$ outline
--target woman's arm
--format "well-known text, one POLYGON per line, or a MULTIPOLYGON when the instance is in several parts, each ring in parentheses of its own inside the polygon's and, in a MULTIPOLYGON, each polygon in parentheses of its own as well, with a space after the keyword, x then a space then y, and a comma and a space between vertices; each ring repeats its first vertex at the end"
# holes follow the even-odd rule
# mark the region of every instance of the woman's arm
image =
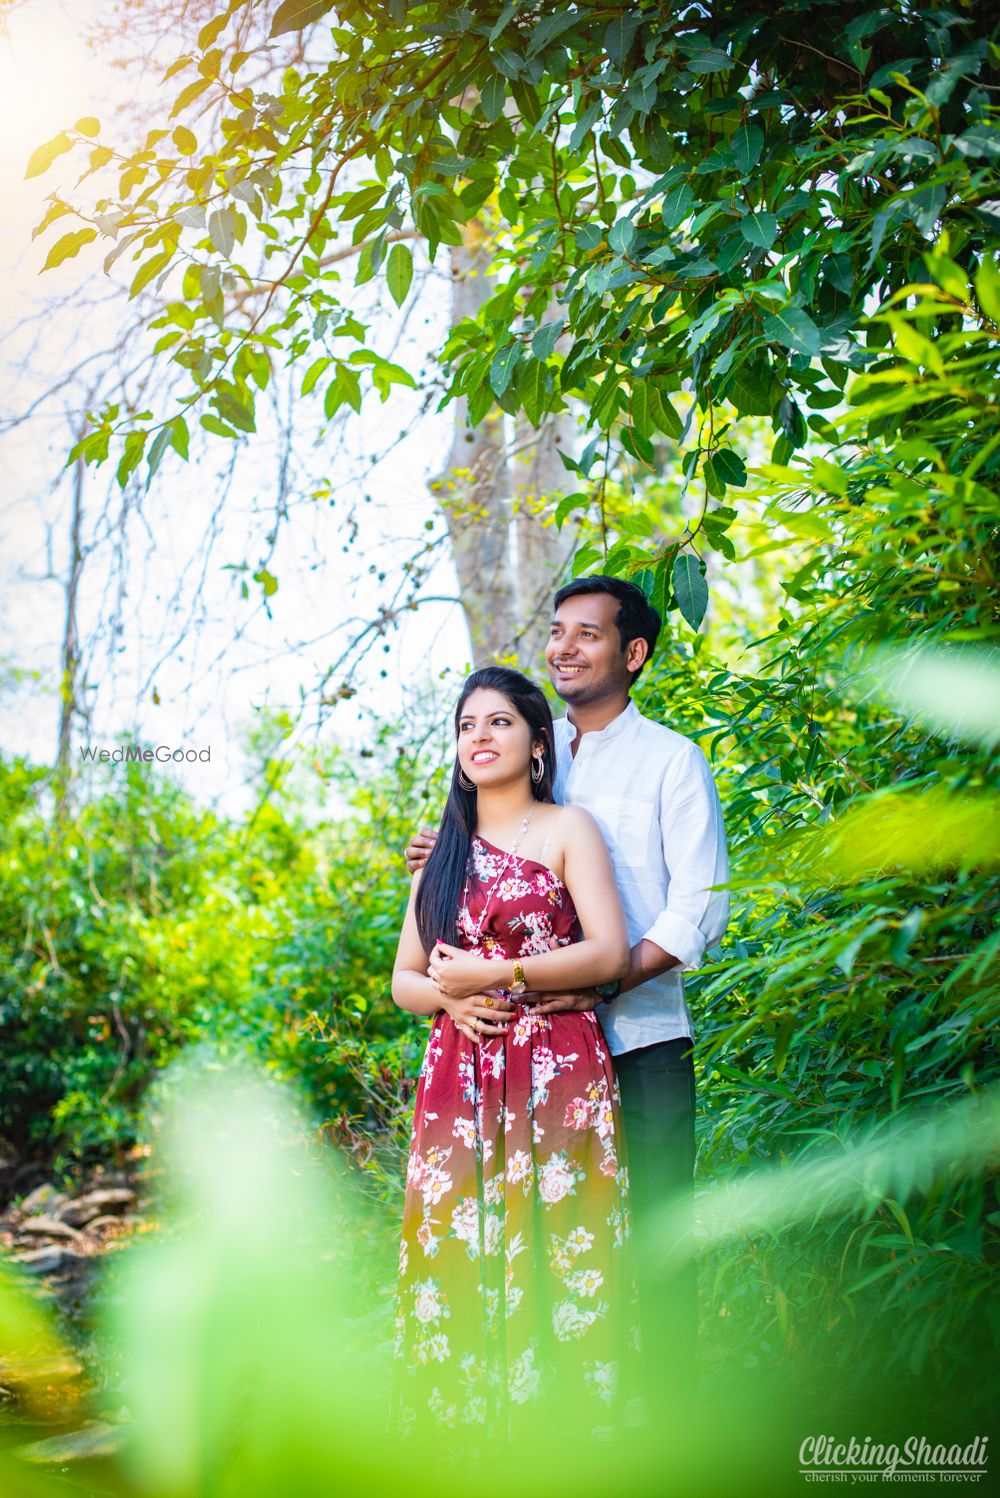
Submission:
MULTIPOLYGON (((551 992, 584 987, 626 976, 629 969, 629 946, 625 917, 615 883, 611 860, 599 828, 591 815, 578 806, 563 809, 561 824, 564 835, 564 881, 576 908, 585 937, 581 942, 520 960, 528 990, 551 992)), ((476 957, 458 948, 439 944, 429 961, 430 973, 440 995, 457 998, 488 985, 509 987, 515 982, 513 961, 476 957)))
POLYGON ((393 970, 391 988, 393 1000, 401 1008, 416 1015, 431 1016, 444 1008, 443 997, 428 975, 428 960, 419 935, 415 913, 415 904, 421 876, 419 870, 412 879, 405 917, 398 944, 393 970))
POLYGON ((463 1034, 477 1043, 484 1037, 502 1035, 515 1010, 513 1005, 495 996, 481 993, 478 988, 456 998, 448 997, 441 993, 428 975, 428 960, 419 935, 415 914, 415 899, 421 876, 419 870, 412 880, 407 909, 397 948, 392 977, 392 996, 398 1007, 417 1015, 429 1017, 441 1010, 446 1011, 463 1034))

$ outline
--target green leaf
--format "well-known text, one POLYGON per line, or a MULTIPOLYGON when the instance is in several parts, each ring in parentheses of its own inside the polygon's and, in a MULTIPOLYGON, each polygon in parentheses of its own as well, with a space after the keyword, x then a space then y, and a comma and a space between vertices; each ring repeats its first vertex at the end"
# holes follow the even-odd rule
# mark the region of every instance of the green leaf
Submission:
POLYGON ((214 398, 220 416, 238 430, 253 434, 256 430, 252 399, 247 397, 249 404, 245 404, 232 393, 227 391, 219 391, 214 398))
POLYGON ((74 231, 63 236, 51 247, 42 269, 44 271, 59 265, 64 261, 77 255, 80 249, 86 244, 97 238, 97 230, 92 227, 74 231))
POLYGON ((953 259, 941 252, 934 252, 926 254, 925 259, 934 281, 948 294, 960 302, 968 301, 970 290, 966 274, 953 259))
POLYGON ((691 553, 680 552, 675 559, 672 571, 672 587, 680 611, 693 630, 697 631, 704 618, 708 601, 708 590, 705 578, 705 563, 691 553))
POLYGON ((318 381, 333 361, 329 356, 323 356, 313 362, 307 371, 303 381, 301 392, 303 398, 311 393, 318 381))
POLYGON ((411 250, 406 244, 398 243, 393 246, 388 257, 386 268, 386 280, 391 295, 397 306, 401 307, 407 296, 413 278, 413 263, 411 250))
POLYGON ((521 345, 519 341, 513 340, 498 351, 494 356, 490 365, 489 374, 490 385, 496 397, 501 397, 509 387, 516 367, 521 355, 521 345))
POLYGON ((177 126, 172 133, 172 138, 179 152, 183 155, 191 156, 197 150, 197 138, 191 130, 183 126, 177 126))
POLYGON ((200 417, 200 425, 211 434, 235 440, 238 435, 232 428, 226 425, 209 411, 200 417))
POLYGON ((333 6, 334 0, 283 0, 276 11, 271 24, 270 37, 273 38, 291 32, 300 31, 320 20, 333 6))
POLYGON ((96 117, 88 116, 77 120, 74 127, 77 132, 89 138, 93 138, 99 135, 100 129, 100 122, 96 117))
POLYGON ((611 249, 616 253, 624 257, 628 255, 636 237, 635 225, 628 219, 618 219, 608 232, 608 242, 611 249))
POLYGON ((124 489, 129 478, 141 461, 148 433, 143 430, 129 432, 125 439, 124 450, 116 471, 116 477, 120 487, 124 489))
POLYGON ((648 438, 653 431, 654 419, 650 409, 651 403, 651 386, 641 378, 633 385, 629 405, 630 414, 633 426, 640 436, 648 438))
POLYGON ((533 28, 527 54, 530 57, 547 46, 565 30, 579 22, 581 18, 579 14, 572 10, 559 11, 554 10, 541 19, 537 25, 533 28))
POLYGON ((794 351, 818 357, 820 353, 822 340, 819 330, 807 313, 800 308, 788 306, 775 313, 765 315, 763 319, 764 333, 770 341, 780 343, 794 351))
POLYGON ((37 148, 30 157, 25 174, 26 179, 43 174, 58 156, 72 149, 73 142, 65 132, 60 132, 57 136, 44 145, 37 148))
POLYGON ((146 484, 147 490, 160 464, 163 454, 171 443, 172 429, 168 423, 158 432, 150 448, 147 460, 148 464, 148 472, 146 484))
POLYGON ((1000 271, 993 255, 987 250, 975 276, 975 285, 980 308, 994 324, 1000 326, 1000 271))
POLYGON ((187 85, 176 98, 170 112, 170 119, 181 113, 203 93, 210 87, 212 80, 206 77, 199 77, 187 85))
POLYGON ((171 425, 171 431, 170 444, 183 460, 187 462, 189 455, 189 430, 185 418, 178 416, 171 425))
POLYGON ((49 205, 42 220, 33 228, 31 236, 32 242, 43 233, 57 219, 73 212, 71 206, 56 197, 49 205))
POLYGON ((390 361, 379 358, 373 363, 371 374, 373 387, 379 392, 383 404, 388 397, 392 384, 400 384, 410 388, 416 388, 416 382, 411 374, 401 366, 390 361))
POLYGON ((218 37, 225 28, 229 19, 229 10, 205 24, 201 29, 198 35, 198 46, 203 51, 207 50, 218 37))
POLYGON ((590 504, 590 495, 580 492, 575 492, 564 496, 560 500, 555 513, 555 523, 560 530, 568 515, 577 509, 587 509, 590 504))
POLYGON ((265 567, 253 574, 253 580, 261 584, 263 589, 264 597, 268 598, 274 595, 278 589, 278 581, 265 567))
POLYGON ((982 123, 968 130, 954 140, 954 148, 965 157, 991 157, 1000 156, 1000 130, 986 123, 982 123))
POLYGON ((712 456, 716 471, 725 484, 741 487, 747 483, 747 470, 743 459, 732 449, 720 448, 712 456))
POLYGON ((621 385, 621 378, 612 367, 607 372, 597 391, 591 407, 591 415, 603 431, 607 431, 617 415, 621 385))
POLYGON ((692 189, 685 183, 668 191, 664 196, 662 206, 662 216, 664 224, 668 229, 673 229, 679 226, 689 215, 694 204, 694 195, 692 189))
POLYGON ((650 417, 657 429, 676 440, 680 438, 683 427, 681 419, 667 394, 652 383, 649 388, 649 411, 650 417))
POLYGON ((219 254, 226 258, 230 256, 235 245, 235 231, 236 227, 234 215, 230 209, 222 209, 210 214, 208 221, 208 229, 212 242, 219 254))
POLYGON ((481 90, 481 106, 483 115, 488 121, 493 122, 497 120, 503 112, 507 93, 505 80, 500 75, 492 74, 481 90))
POLYGON ((521 118, 533 127, 538 123, 541 117, 542 110, 538 95, 535 89, 530 85, 521 80, 516 80, 511 82, 511 92, 517 105, 521 118))
POLYGON ((341 365, 336 377, 327 390, 324 400, 324 413, 331 419, 342 405, 346 404, 356 411, 360 411, 361 405, 360 379, 356 371, 341 365))
POLYGON ((507 27, 513 18, 517 10, 517 0, 508 0, 508 3, 504 6, 488 34, 489 43, 495 43, 507 27))
POLYGON ((173 258, 173 248, 152 257, 141 266, 130 287, 129 294, 130 298, 134 297, 161 274, 169 265, 173 258))
POLYGON ((764 212, 748 215, 741 220, 739 227, 742 236, 753 246, 769 250, 777 238, 778 224, 776 217, 772 214, 764 212))
POLYGON ((524 60, 518 52, 509 47, 495 47, 492 51, 492 58, 500 72, 510 81, 517 79, 523 70, 524 60))
POLYGON ((687 65, 692 72, 699 74, 715 73, 731 69, 733 65, 733 59, 729 54, 719 48, 708 48, 697 51, 689 59, 687 65))
POLYGON ((224 305, 221 287, 221 277, 219 267, 214 265, 204 265, 198 268, 198 278, 202 297, 206 312, 221 329, 224 319, 224 305))
POLYGON ((726 397, 741 415, 769 415, 772 407, 770 380, 758 367, 749 364, 741 366, 734 371, 726 392, 726 397))
POLYGON ((529 422, 533 425, 537 425, 547 403, 548 387, 547 371, 545 364, 536 359, 531 359, 519 370, 518 385, 518 394, 529 422))
POLYGON ((735 165, 741 176, 747 177, 760 158, 764 140, 764 133, 758 125, 743 120, 738 127, 732 139, 731 148, 735 165))
POLYGON ((618 15, 607 26, 604 36, 604 47, 612 61, 620 65, 626 61, 642 17, 624 6, 618 15))
POLYGON ((847 495, 848 489, 848 476, 842 468, 826 459, 819 457, 812 460, 811 472, 821 486, 829 493, 843 497, 847 495))
POLYGON ((601 561, 601 550, 595 546, 589 545, 580 549, 573 557, 571 572, 574 578, 583 574, 596 563, 601 561))
POLYGON ((531 344, 532 352, 536 358, 544 361, 551 357, 555 349, 557 342, 565 327, 565 319, 560 319, 542 325, 534 333, 531 344))

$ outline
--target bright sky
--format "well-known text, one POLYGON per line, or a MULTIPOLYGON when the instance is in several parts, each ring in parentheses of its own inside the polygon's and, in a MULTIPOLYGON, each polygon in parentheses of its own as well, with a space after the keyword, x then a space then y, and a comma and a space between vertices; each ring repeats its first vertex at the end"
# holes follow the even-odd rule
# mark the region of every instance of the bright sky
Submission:
MULTIPOLYGON (((448 416, 421 418, 400 442, 420 406, 417 393, 401 392, 320 441, 315 407, 303 401, 294 409, 297 434, 288 485, 288 516, 270 545, 279 479, 275 426, 263 412, 259 434, 239 455, 207 567, 196 558, 221 489, 217 467, 231 454, 227 444, 217 443, 208 461, 187 468, 170 454, 151 493, 126 515, 107 469, 88 471, 85 482, 80 626, 85 638, 99 642, 86 663, 95 742, 112 747, 128 729, 155 743, 212 748, 211 767, 199 765, 184 777, 198 796, 234 810, 243 803, 241 735, 260 707, 296 707, 345 646, 347 621, 369 616, 381 595, 372 571, 407 558, 434 512, 426 482, 442 465, 450 435, 448 416), (280 584, 268 619, 252 581, 250 602, 242 601, 234 568, 248 562, 253 573, 264 558, 280 584), (125 566, 114 572, 112 538, 124 526, 125 566), (361 482, 371 457, 391 447, 389 455, 361 482), (335 502, 313 497, 326 482, 335 502), (354 524, 355 544, 342 551, 354 524)), ((72 191, 77 169, 67 155, 40 179, 23 180, 31 150, 85 114, 109 119, 108 99, 121 100, 128 81, 85 47, 82 30, 95 1, 28 0, 7 15, 8 36, 0 38, 0 188, 5 206, 0 248, 4 285, 0 379, 3 411, 21 411, 91 349, 102 347, 120 325, 121 305, 89 306, 111 289, 99 264, 109 245, 38 278, 54 230, 32 246, 29 235, 51 190, 72 191), (46 311, 53 298, 66 298, 65 306, 46 311)), ((71 489, 64 465, 69 428, 84 398, 78 385, 43 403, 33 420, 0 437, 0 661, 39 676, 0 694, 0 745, 44 762, 53 759, 58 715, 57 680, 68 550, 71 489)), ((323 733, 360 747, 369 731, 371 715, 395 717, 442 669, 466 665, 467 639, 460 611, 444 601, 424 606, 365 663, 357 699, 337 709, 323 733)), ((447 311, 447 278, 431 269, 405 328, 393 308, 369 308, 379 348, 415 370, 438 339, 447 311)), ((450 564, 443 561, 428 580, 426 593, 446 599, 456 591, 450 564)), ((310 713, 302 735, 311 742, 310 713)))

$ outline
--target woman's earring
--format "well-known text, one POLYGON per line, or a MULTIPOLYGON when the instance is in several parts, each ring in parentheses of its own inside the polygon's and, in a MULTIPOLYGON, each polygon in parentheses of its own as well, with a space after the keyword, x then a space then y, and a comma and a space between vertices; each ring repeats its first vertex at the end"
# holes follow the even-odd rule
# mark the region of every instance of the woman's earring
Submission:
POLYGON ((540 785, 544 777, 544 761, 543 757, 533 757, 533 762, 531 770, 531 777, 534 784, 540 785))
POLYGON ((476 787, 475 783, 465 775, 461 768, 458 769, 458 783, 463 790, 470 791, 474 791, 476 787))

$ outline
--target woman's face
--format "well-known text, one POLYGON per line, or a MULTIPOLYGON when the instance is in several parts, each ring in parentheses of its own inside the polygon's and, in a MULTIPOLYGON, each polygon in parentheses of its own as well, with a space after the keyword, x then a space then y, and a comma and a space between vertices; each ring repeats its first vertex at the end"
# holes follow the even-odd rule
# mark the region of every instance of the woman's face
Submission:
POLYGON ((467 777, 483 788, 506 784, 527 774, 531 764, 532 744, 531 733, 527 722, 501 693, 495 690, 477 689, 471 693, 464 704, 459 718, 457 747, 460 766, 467 777))

